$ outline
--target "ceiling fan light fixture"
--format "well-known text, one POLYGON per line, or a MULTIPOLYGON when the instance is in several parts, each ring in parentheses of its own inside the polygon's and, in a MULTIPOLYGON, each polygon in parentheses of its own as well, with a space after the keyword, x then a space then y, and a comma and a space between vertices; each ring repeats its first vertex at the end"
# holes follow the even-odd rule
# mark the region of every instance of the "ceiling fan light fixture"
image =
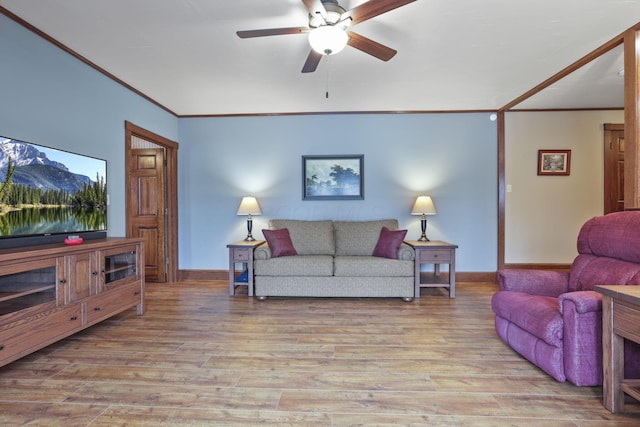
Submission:
POLYGON ((347 43, 349 38, 346 32, 341 28, 330 25, 326 25, 314 29, 310 31, 308 39, 313 50, 323 55, 333 55, 343 50, 347 43))

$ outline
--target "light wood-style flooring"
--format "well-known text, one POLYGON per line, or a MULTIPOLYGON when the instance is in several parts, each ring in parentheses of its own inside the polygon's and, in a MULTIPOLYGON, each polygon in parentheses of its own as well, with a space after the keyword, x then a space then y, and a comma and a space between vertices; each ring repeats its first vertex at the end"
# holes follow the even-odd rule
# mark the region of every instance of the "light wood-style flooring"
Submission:
POLYGON ((495 336, 490 301, 496 284, 458 283, 456 299, 449 299, 444 289, 423 289, 423 298, 407 304, 399 299, 270 299, 261 303, 244 295, 229 297, 226 281, 147 285, 147 313, 140 318, 131 310, 0 369, 0 425, 93 426, 169 426, 190 425, 215 426, 550 426, 640 426, 640 405, 628 404, 626 414, 612 415, 601 404, 601 387, 581 387, 558 383, 508 348, 495 336))

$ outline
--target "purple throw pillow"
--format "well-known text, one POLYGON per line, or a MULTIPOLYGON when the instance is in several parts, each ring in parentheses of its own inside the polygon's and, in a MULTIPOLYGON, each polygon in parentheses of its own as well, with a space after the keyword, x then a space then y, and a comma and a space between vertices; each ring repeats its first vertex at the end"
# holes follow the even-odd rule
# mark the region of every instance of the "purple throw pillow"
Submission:
POLYGON ((386 227, 382 227, 379 239, 373 252, 373 256, 394 259, 398 259, 398 250, 404 239, 408 230, 390 230, 386 227))
POLYGON ((262 230, 263 234, 267 241, 269 248, 271 249, 272 257, 290 256, 297 255, 297 252, 292 243, 289 232, 287 228, 273 230, 265 229, 262 230))

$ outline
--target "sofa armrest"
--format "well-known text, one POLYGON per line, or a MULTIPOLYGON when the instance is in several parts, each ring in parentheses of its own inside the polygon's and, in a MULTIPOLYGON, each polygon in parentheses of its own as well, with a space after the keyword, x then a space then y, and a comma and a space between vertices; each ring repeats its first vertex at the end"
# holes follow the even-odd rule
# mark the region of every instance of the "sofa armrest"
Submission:
POLYGON ((559 309, 562 314, 564 310, 565 302, 572 302, 575 308, 575 312, 579 314, 584 314, 590 312, 599 312, 602 308, 602 294, 594 291, 576 291, 565 293, 559 296, 559 309))
POLYGON ((254 250, 254 260, 266 260, 271 258, 272 254, 268 244, 264 243, 266 244, 261 245, 255 249, 254 250))
POLYGON ((514 269, 512 270, 502 270, 498 272, 498 281, 500 290, 507 291, 514 291, 537 295, 556 297, 568 291, 569 281, 569 273, 565 272, 546 270, 536 270, 514 269))
POLYGON ((405 243, 402 243, 399 248, 398 253, 398 259, 401 260, 407 260, 411 261, 415 260, 415 252, 413 247, 405 243))
POLYGON ((577 386, 593 386, 602 384, 603 373, 602 368, 602 318, 601 307, 602 295, 594 291, 576 291, 562 294, 558 299, 563 322, 563 338, 564 368, 567 379, 577 386))

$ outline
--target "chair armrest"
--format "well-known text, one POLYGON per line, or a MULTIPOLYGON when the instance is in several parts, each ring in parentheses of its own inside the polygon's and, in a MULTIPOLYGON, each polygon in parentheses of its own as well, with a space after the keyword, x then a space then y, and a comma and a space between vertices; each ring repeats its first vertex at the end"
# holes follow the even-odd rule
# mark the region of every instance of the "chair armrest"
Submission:
POLYGON ((512 270, 502 270, 498 272, 498 281, 500 290, 507 291, 514 291, 537 295, 556 297, 568 291, 569 279, 569 273, 565 272, 546 270, 536 270, 514 269, 512 270))
POLYGON ((399 248, 398 253, 398 259, 401 260, 407 260, 411 261, 415 260, 415 252, 413 247, 405 243, 402 243, 399 248))
POLYGON ((602 308, 602 294, 594 291, 576 291, 565 293, 559 296, 559 308, 561 313, 563 313, 564 301, 570 301, 574 304, 576 313, 583 314, 590 312, 599 312, 602 308))
POLYGON ((264 243, 266 244, 261 245, 255 249, 254 250, 254 260, 266 260, 271 258, 272 254, 268 244, 264 243))
POLYGON ((558 299, 559 307, 563 322, 563 343, 564 365, 566 378, 577 386, 592 386, 602 384, 602 318, 601 307, 602 295, 593 291, 575 291, 560 295, 558 299))

